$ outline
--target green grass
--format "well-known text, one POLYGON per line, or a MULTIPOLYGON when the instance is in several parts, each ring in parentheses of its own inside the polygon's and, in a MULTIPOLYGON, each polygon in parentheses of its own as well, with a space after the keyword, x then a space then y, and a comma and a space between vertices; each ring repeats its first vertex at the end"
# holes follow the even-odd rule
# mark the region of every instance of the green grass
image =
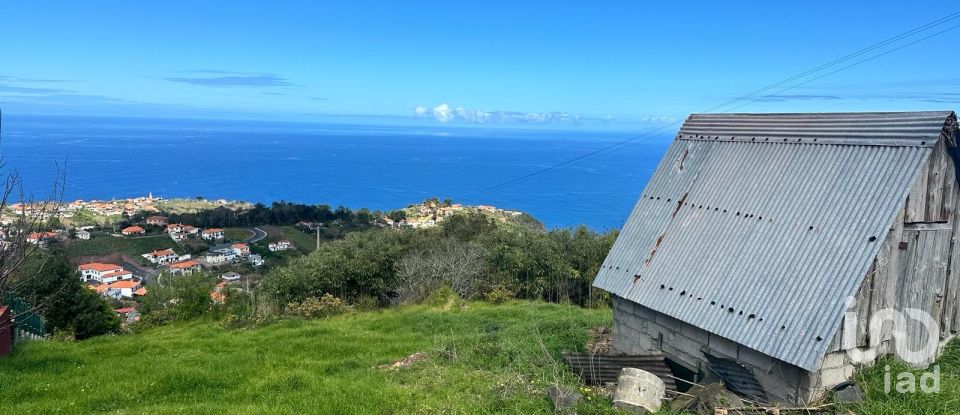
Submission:
POLYGON ((240 242, 253 235, 251 232, 244 228, 226 228, 225 233, 226 239, 236 242, 240 242))
MULTIPOLYGON (((133 414, 201 413, 205 414, 392 413, 552 413, 552 406, 543 389, 553 381, 575 386, 577 382, 559 360, 560 350, 583 349, 589 328, 610 324, 610 310, 592 310, 553 304, 519 302, 497 306, 470 302, 466 309, 443 311, 420 306, 346 315, 315 321, 292 320, 253 330, 227 330, 213 322, 184 323, 152 329, 140 334, 98 338, 77 343, 57 342, 31 342, 17 348, 12 355, 0 359, 0 405, 6 413, 110 413, 133 414), (376 368, 418 352, 428 353, 429 359, 404 369, 391 370, 376 368)), ((610 401, 598 396, 583 400, 577 410, 582 414, 610 412, 610 401)))
POLYGON ((896 386, 897 374, 901 372, 912 372, 917 380, 924 373, 932 370, 934 366, 924 370, 911 369, 902 362, 892 358, 885 358, 868 368, 858 371, 855 375, 856 382, 863 388, 867 398, 864 402, 845 408, 859 414, 890 415, 898 414, 960 414, 960 341, 956 340, 948 344, 942 356, 933 364, 940 367, 940 393, 930 394, 918 393, 898 393, 893 385, 885 392, 885 378, 886 368, 889 364, 891 383, 896 386))
POLYGON ((303 253, 309 253, 314 251, 316 247, 316 235, 305 233, 291 226, 265 226, 260 228, 267 232, 268 236, 263 242, 273 242, 284 239, 288 239, 296 246, 297 250, 303 253))
POLYGON ((106 255, 116 253, 123 253, 138 259, 143 254, 158 249, 172 248, 179 253, 182 251, 174 241, 167 235, 161 235, 138 237, 117 237, 97 232, 91 240, 71 240, 65 243, 65 252, 69 257, 106 255))

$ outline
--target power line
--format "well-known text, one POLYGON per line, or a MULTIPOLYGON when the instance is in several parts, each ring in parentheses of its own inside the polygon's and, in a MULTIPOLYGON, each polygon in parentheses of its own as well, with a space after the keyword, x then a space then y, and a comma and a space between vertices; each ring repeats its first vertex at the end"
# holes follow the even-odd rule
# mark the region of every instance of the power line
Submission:
MULTIPOLYGON (((841 57, 791 76, 775 83, 763 87, 699 112, 703 113, 716 111, 724 107, 746 100, 748 101, 731 109, 736 109, 769 97, 803 85, 899 50, 955 29, 960 25, 949 28, 885 51, 816 77, 787 87, 770 94, 756 97, 756 95, 762 93, 823 70, 837 65, 894 43, 942 24, 960 16, 960 10, 937 19, 841 57)), ((463 198, 477 196, 533 178, 540 176, 583 160, 606 154, 626 145, 633 144, 643 138, 649 138, 654 134, 677 125, 679 120, 625 139, 605 147, 516 178, 480 190, 475 192, 459 196, 463 198)))

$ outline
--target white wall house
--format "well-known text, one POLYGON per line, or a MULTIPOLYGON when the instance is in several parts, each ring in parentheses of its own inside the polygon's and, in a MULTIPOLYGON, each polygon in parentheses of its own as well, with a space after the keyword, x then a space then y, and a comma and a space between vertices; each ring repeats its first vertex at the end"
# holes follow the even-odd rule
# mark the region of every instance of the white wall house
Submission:
POLYGON ((150 253, 144 254, 142 256, 152 263, 157 264, 163 265, 171 263, 177 261, 179 257, 177 253, 171 249, 165 249, 163 250, 157 250, 150 253))
POLYGON ((201 270, 201 264, 196 260, 189 260, 183 261, 172 264, 169 267, 170 272, 173 274, 187 275, 201 270))
POLYGON ((225 235, 224 230, 219 228, 212 228, 210 229, 206 229, 202 231, 201 236, 203 239, 210 240, 214 240, 223 239, 225 235))
POLYGON ((132 273, 126 270, 122 267, 118 265, 103 263, 87 263, 79 266, 78 269, 84 282, 93 280, 103 283, 107 283, 123 279, 129 279, 133 277, 132 273), (110 281, 105 281, 106 278, 110 281))
POLYGON ((268 249, 274 252, 279 251, 283 251, 294 247, 290 240, 282 240, 275 243, 268 244, 268 249))

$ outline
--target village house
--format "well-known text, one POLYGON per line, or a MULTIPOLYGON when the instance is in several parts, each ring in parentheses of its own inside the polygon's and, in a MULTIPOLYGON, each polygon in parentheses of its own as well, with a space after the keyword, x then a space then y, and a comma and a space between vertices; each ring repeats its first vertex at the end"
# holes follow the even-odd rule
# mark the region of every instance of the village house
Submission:
POLYGON ((201 270, 201 264, 196 260, 191 259, 189 260, 174 263, 169 266, 169 271, 173 274, 178 275, 187 275, 192 274, 201 270))
POLYGON ((141 255, 145 258, 150 262, 154 264, 165 265, 176 261, 179 259, 179 255, 171 249, 165 249, 161 250, 156 250, 152 252, 141 255))
POLYGON ((86 230, 80 229, 75 232, 76 238, 82 240, 90 240, 92 236, 90 232, 86 230))
POLYGON ((212 249, 204 254, 204 261, 212 265, 217 265, 233 261, 237 256, 233 248, 229 246, 219 246, 212 249))
POLYGON ((277 242, 268 244, 268 249, 273 252, 282 251, 293 248, 292 242, 288 240, 282 240, 277 242))
POLYGON ((220 282, 215 285, 209 296, 214 304, 223 304, 226 299, 224 292, 226 288, 226 282, 220 282))
POLYGON ((148 225, 159 226, 167 226, 169 222, 167 217, 161 216, 150 216, 145 219, 145 223, 148 225))
POLYGON ((206 229, 202 231, 201 238, 208 240, 218 240, 224 238, 224 230, 219 228, 209 228, 211 229, 206 229))
POLYGON ((166 232, 171 233, 181 233, 189 235, 196 234, 198 229, 192 226, 178 223, 179 224, 168 224, 166 227, 166 232))
POLYGON ((97 287, 96 286, 97 292, 104 296, 116 299, 126 298, 127 299, 133 298, 135 294, 141 287, 140 282, 136 280, 123 280, 110 283, 105 283, 97 287))
POLYGON ((51 242, 56 241, 59 235, 54 232, 32 232, 27 236, 26 240, 28 243, 45 246, 51 242))
POLYGON ((127 227, 121 230, 121 234, 126 236, 135 235, 140 235, 145 233, 145 231, 142 227, 134 225, 134 226, 127 227))
POLYGON ((885 324, 876 332, 868 331, 870 319, 885 311, 921 310, 934 319, 934 351, 960 331, 960 246, 955 246, 960 190, 957 178, 957 119, 952 111, 907 113, 768 114, 694 114, 687 119, 640 196, 593 284, 613 294, 614 348, 622 353, 663 353, 676 365, 687 369, 697 381, 706 373, 735 375, 724 380, 750 386, 757 399, 796 404, 812 402, 851 377, 860 355, 883 356, 904 345, 916 351, 925 342, 924 326, 916 324, 895 328, 906 333, 894 336, 894 324, 885 324))
POLYGON ((139 315, 137 311, 136 307, 125 307, 114 310, 123 321, 123 322, 128 324, 139 320, 139 315))
POLYGON ((250 254, 250 249, 247 243, 235 243, 231 245, 231 247, 237 256, 242 256, 240 257, 246 256, 250 254))
POLYGON ((250 254, 247 258, 247 262, 256 267, 264 265, 264 261, 261 255, 257 254, 250 254))
POLYGON ((127 280, 133 278, 133 274, 122 267, 118 265, 103 263, 94 263, 81 264, 78 269, 81 274, 81 278, 84 282, 95 281, 102 283, 109 283, 120 280, 127 280))
POLYGON ((241 278, 241 274, 231 271, 230 271, 223 274, 221 274, 221 279, 224 281, 230 282, 239 281, 241 278))

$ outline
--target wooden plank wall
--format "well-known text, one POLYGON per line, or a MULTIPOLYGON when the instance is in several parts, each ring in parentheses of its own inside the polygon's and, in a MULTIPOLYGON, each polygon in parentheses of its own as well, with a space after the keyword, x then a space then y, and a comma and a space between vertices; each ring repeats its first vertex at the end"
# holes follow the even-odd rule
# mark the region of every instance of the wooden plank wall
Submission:
MULTIPOLYGON (((931 314, 940 326, 940 338, 944 339, 957 335, 960 330, 960 247, 957 243, 959 227, 954 214, 960 210, 960 192, 955 163, 948 150, 955 144, 951 141, 941 140, 934 149, 926 167, 921 170, 902 209, 895 220, 856 296, 857 304, 849 313, 856 312, 857 334, 855 344, 843 344, 844 329, 848 324, 845 320, 831 342, 828 351, 836 351, 857 347, 875 346, 891 339, 892 323, 885 324, 879 339, 869 339, 869 319, 876 311, 886 308, 902 309, 907 308, 921 309, 931 314)), ((910 345, 915 351, 926 336, 918 321, 908 321, 907 334, 914 342, 910 345)))

